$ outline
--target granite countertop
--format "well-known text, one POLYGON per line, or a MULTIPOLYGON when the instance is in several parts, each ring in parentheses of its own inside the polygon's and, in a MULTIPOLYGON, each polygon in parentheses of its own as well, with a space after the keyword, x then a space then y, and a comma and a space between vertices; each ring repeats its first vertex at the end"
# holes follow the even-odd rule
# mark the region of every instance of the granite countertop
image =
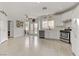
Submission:
POLYGON ((63 29, 65 30, 60 30, 60 32, 70 32, 72 30, 70 29, 63 29))

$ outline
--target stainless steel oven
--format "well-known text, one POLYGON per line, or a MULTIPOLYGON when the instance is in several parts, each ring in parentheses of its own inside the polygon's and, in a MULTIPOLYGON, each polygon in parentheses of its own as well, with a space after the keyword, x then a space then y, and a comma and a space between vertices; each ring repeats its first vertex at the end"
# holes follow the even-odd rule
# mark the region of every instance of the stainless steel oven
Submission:
POLYGON ((60 39, 63 41, 70 43, 70 35, 71 35, 70 31, 61 30, 60 33, 60 39))

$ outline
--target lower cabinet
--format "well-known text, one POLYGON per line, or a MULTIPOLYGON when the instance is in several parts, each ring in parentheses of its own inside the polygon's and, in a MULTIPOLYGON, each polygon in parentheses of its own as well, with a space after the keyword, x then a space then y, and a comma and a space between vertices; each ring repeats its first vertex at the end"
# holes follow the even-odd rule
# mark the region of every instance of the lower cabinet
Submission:
POLYGON ((60 35, 59 30, 45 30, 45 38, 50 39, 59 39, 59 33, 60 35))
POLYGON ((45 31, 43 30, 39 30, 39 38, 45 38, 45 31))

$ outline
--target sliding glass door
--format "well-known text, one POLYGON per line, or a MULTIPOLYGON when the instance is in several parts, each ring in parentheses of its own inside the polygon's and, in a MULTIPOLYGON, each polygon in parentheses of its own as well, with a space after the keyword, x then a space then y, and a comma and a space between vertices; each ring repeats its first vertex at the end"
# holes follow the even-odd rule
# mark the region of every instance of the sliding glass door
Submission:
POLYGON ((27 20, 29 21, 26 21, 25 25, 26 23, 26 35, 34 36, 38 36, 38 22, 37 21, 33 22, 32 20, 27 20))

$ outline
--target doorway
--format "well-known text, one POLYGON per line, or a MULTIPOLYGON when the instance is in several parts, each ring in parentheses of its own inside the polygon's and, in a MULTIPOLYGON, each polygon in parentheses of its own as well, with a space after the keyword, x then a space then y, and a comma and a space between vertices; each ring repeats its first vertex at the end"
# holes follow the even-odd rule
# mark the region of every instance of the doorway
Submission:
POLYGON ((38 36, 38 30, 39 26, 38 25, 38 21, 37 21, 34 19, 30 19, 26 21, 25 24, 26 35, 33 36, 38 36))
POLYGON ((8 38, 13 38, 13 33, 14 35, 13 29, 14 29, 13 25, 13 21, 9 20, 8 23, 8 38))
POLYGON ((26 21, 25 24, 26 36, 25 35, 26 41, 25 40, 27 47, 30 47, 28 48, 33 47, 37 47, 38 46, 39 36, 38 38, 39 34, 38 36, 39 29, 39 25, 38 21, 31 19, 30 19, 26 21))

